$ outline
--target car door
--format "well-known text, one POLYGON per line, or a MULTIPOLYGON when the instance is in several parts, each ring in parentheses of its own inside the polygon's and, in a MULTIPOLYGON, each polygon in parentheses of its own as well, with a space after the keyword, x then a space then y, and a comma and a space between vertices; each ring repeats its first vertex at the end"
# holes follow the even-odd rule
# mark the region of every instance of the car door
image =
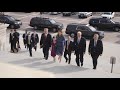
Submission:
POLYGON ((99 28, 102 29, 107 29, 108 24, 107 26, 107 20, 105 19, 101 19, 100 21, 99 28))
POLYGON ((50 21, 49 20, 45 20, 45 27, 50 28, 52 28, 52 25, 50 21))
POLYGON ((101 27, 101 29, 107 30, 111 28, 112 26, 113 28, 113 25, 109 19, 104 19, 100 21, 101 25, 100 23, 101 27))

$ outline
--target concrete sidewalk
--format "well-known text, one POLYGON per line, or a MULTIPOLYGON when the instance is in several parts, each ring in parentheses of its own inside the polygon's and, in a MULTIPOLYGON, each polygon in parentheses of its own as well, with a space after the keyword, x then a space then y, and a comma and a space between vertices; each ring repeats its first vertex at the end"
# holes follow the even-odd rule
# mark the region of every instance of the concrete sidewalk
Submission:
MULTIPOLYGON (((14 75, 14 77, 25 77, 28 75, 28 77, 40 77, 39 74, 36 73, 36 76, 29 76, 32 72, 36 71, 36 70, 41 72, 41 70, 46 72, 54 74, 54 77, 59 78, 120 78, 120 54, 119 56, 120 50, 120 45, 118 44, 112 44, 108 42, 104 42, 104 51, 103 56, 99 58, 98 63, 98 65, 97 70, 93 70, 92 67, 92 60, 90 56, 89 56, 87 52, 88 50, 88 48, 87 48, 86 53, 84 57, 84 66, 82 67, 77 67, 75 61, 75 56, 76 55, 72 54, 72 60, 70 65, 69 65, 66 63, 64 58, 62 58, 62 62, 60 64, 57 59, 56 63, 55 61, 54 63, 53 60, 51 56, 50 55, 49 60, 44 60, 43 57, 42 50, 38 48, 38 50, 36 53, 33 49, 33 57, 29 57, 29 52, 23 48, 25 47, 23 46, 21 46, 22 50, 18 53, 14 54, 15 53, 5 52, 0 52, 0 62, 2 62, 0 66, 1 66, 2 69, 0 69, 0 77, 11 77, 11 75, 10 74, 14 75), (114 56, 117 57, 117 62, 114 67, 114 70, 112 74, 110 73, 111 67, 110 60, 110 56, 114 56), (11 70, 13 69, 14 66, 11 65, 15 65, 16 71, 11 73, 6 71, 7 69, 7 68, 11 70), (27 72, 21 74, 24 74, 22 75, 15 74, 19 72, 19 71, 27 72), (27 71, 26 68, 21 68, 24 67, 31 68, 30 73, 28 70, 28 72, 25 71, 27 71), (6 74, 7 73, 8 76, 4 76, 4 72, 6 74), (9 68, 9 63, 10 65, 11 68, 9 68), (8 65, 8 67, 5 66, 8 65), (5 63, 7 64, 2 64, 5 63), (19 67, 20 65, 20 69, 19 67)), ((89 42, 87 40, 87 47, 89 42)))
POLYGON ((0 63, 0 78, 54 78, 55 77, 54 74, 53 74, 49 72, 47 72, 40 70, 39 71, 37 70, 32 69, 28 68, 22 67, 15 65, 3 63, 0 63))

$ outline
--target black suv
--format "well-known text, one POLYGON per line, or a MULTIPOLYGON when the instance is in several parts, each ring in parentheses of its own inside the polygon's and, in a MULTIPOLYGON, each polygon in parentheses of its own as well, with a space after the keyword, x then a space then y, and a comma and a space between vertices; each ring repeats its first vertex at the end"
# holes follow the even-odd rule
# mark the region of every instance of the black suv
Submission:
POLYGON ((89 20, 89 24, 97 29, 103 30, 116 31, 120 31, 120 23, 119 22, 115 22, 110 19, 106 18, 92 18, 89 20))
POLYGON ((92 38, 95 33, 99 34, 100 38, 100 39, 104 38, 104 32, 102 31, 97 31, 94 27, 84 24, 74 23, 70 23, 72 24, 68 24, 66 30, 66 34, 72 35, 70 36, 72 37, 76 36, 76 35, 78 31, 81 31, 83 36, 88 39, 92 38))
POLYGON ((23 24, 22 23, 20 20, 18 20, 11 16, 7 15, 0 15, 0 23, 4 23, 9 24, 8 28, 13 29, 17 29, 21 27, 19 26, 23 24))
POLYGON ((77 13, 75 12, 62 12, 63 17, 64 16, 68 16, 75 15, 77 13))
POLYGON ((37 17, 33 17, 30 21, 30 26, 33 27, 35 28, 33 29, 38 29, 42 28, 40 29, 47 28, 52 31, 55 32, 56 32, 61 29, 63 29, 63 24, 59 23, 52 19, 48 18, 37 17))

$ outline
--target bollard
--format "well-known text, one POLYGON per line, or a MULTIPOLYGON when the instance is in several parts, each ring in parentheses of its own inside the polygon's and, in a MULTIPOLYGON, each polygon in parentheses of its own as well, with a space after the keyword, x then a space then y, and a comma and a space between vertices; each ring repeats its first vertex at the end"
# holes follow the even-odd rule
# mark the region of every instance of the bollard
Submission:
POLYGON ((116 64, 116 57, 112 57, 114 56, 110 57, 110 64, 112 64, 111 69, 111 74, 113 71, 113 65, 116 64))

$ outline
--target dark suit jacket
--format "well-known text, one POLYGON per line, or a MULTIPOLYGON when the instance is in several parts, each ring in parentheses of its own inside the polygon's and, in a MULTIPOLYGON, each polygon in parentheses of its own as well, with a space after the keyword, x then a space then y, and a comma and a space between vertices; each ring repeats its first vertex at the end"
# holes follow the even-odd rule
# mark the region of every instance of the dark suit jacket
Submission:
POLYGON ((73 42, 71 40, 69 45, 68 47, 68 50, 67 49, 67 43, 68 45, 67 41, 69 40, 66 40, 65 45, 65 51, 70 51, 69 52, 73 51, 73 42))
POLYGON ((74 46, 75 54, 80 53, 82 53, 86 51, 86 39, 82 37, 81 38, 80 42, 79 43, 78 45, 77 38, 76 36, 74 39, 74 46))
POLYGON ((34 33, 33 35, 32 33, 31 38, 34 44, 36 44, 40 41, 39 40, 38 34, 35 35, 35 40, 34 37, 34 33))
POLYGON ((41 36, 40 45, 43 47, 51 47, 52 38, 50 34, 47 35, 47 37, 45 37, 44 32, 41 36))
POLYGON ((23 35, 24 44, 27 44, 27 34, 25 32, 23 35), (26 38, 25 36, 26 34, 26 38))
POLYGON ((91 41, 90 39, 89 47, 88 51, 89 50, 88 52, 91 54, 95 54, 99 55, 103 53, 103 44, 101 40, 98 40, 97 43, 96 47, 94 47, 94 39, 92 39, 91 41))
POLYGON ((19 41, 19 36, 21 35, 17 32, 14 32, 13 34, 14 38, 13 39, 15 43, 19 41))
MULTIPOLYGON (((30 45, 33 46, 34 44, 30 35, 30 45)), ((28 36, 27 34, 26 41, 28 45, 28 36)))
POLYGON ((25 39, 26 41, 25 34, 27 38, 27 36, 25 32, 23 35, 23 39, 25 39))

